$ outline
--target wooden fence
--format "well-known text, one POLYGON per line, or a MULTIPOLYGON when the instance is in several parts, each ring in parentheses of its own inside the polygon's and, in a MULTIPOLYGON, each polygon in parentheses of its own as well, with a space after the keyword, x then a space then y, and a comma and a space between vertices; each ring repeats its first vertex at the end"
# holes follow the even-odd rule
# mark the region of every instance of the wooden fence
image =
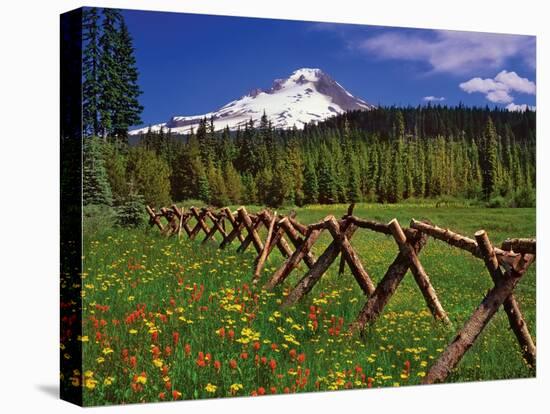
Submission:
POLYGON ((308 270, 284 299, 281 306, 285 307, 295 304, 311 291, 335 260, 340 256, 339 273, 343 273, 346 264, 367 298, 366 302, 350 329, 363 334, 364 329, 375 322, 398 287, 409 269, 424 298, 427 306, 435 319, 450 326, 450 321, 422 264, 419 257, 429 237, 466 251, 483 261, 494 284, 467 321, 459 330, 456 336, 430 368, 423 380, 426 384, 444 381, 460 361, 501 306, 507 314, 510 327, 517 339, 526 363, 534 368, 536 363, 536 348, 514 294, 514 289, 535 259, 537 242, 533 239, 508 239, 499 247, 494 247, 483 229, 475 233, 475 240, 427 222, 412 220, 409 228, 403 228, 395 218, 387 224, 355 217, 352 204, 345 215, 339 219, 330 214, 317 223, 306 225, 299 223, 295 214, 281 215, 265 209, 253 214, 242 207, 234 211, 226 207, 221 209, 199 208, 180 209, 176 205, 156 211, 152 207, 146 206, 151 225, 157 226, 164 235, 182 237, 185 233, 189 239, 194 239, 202 232, 204 236, 202 242, 217 241, 220 248, 226 248, 238 239, 238 252, 242 252, 251 246, 256 250, 252 283, 259 283, 266 260, 276 247, 284 259, 283 264, 265 281, 264 287, 269 290, 282 283, 303 262, 308 270), (378 284, 375 286, 350 241, 359 228, 392 236, 397 245, 397 255, 378 284), (322 232, 328 232, 333 239, 319 257, 314 256, 312 249, 322 232), (267 230, 267 236, 263 241, 258 232, 263 225, 267 230), (192 227, 188 224, 193 217, 197 223, 192 227))

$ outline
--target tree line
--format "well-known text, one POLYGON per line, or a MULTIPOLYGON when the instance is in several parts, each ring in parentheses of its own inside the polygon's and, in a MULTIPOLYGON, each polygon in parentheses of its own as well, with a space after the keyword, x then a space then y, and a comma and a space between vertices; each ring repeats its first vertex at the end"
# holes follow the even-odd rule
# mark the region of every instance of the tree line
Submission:
POLYGON ((236 131, 213 131, 213 120, 203 119, 196 130, 184 136, 173 134, 170 130, 148 131, 135 146, 102 143, 106 178, 113 197, 124 198, 132 189, 142 195, 148 203, 159 205, 189 199, 195 199, 216 206, 231 204, 258 204, 270 206, 343 203, 364 201, 371 202, 395 203, 408 199, 438 198, 447 196, 487 201, 500 200, 499 205, 533 206, 535 194, 535 112, 513 113, 496 109, 428 106, 415 108, 380 108, 366 112, 351 112, 302 129, 275 130, 265 115, 256 126, 252 120, 236 131), (462 119, 465 111, 474 112, 475 125, 471 127, 471 136, 456 125, 458 119, 462 119), (376 127, 365 127, 365 118, 385 119, 376 127), (434 130, 428 119, 440 119, 439 131, 434 130), (421 129, 419 119, 426 125, 421 129))

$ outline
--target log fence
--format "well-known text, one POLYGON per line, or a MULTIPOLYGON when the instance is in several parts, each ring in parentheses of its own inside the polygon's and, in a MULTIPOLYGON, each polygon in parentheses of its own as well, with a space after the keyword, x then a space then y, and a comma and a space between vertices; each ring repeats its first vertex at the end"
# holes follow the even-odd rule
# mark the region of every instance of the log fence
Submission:
POLYGON ((439 299, 427 273, 420 260, 420 254, 427 244, 429 237, 465 251, 482 260, 494 285, 434 364, 430 368, 422 382, 426 384, 444 382, 502 305, 507 316, 509 325, 517 340, 526 363, 534 369, 536 365, 536 347, 513 291, 536 256, 536 239, 515 238, 505 240, 500 247, 493 246, 484 230, 477 231, 473 239, 425 221, 411 220, 408 228, 402 227, 396 219, 383 223, 359 218, 353 214, 353 203, 339 220, 331 214, 315 224, 304 225, 297 220, 295 212, 283 215, 264 209, 256 213, 249 213, 244 206, 234 211, 227 207, 218 210, 210 208, 179 208, 175 205, 158 210, 146 205, 150 225, 155 226, 166 236, 182 237, 184 233, 193 241, 201 231, 205 235, 201 243, 216 242, 223 250, 238 240, 237 252, 244 252, 252 245, 257 255, 253 266, 252 283, 259 283, 265 268, 265 263, 277 246, 284 262, 268 277, 263 286, 268 291, 283 283, 293 271, 303 263, 307 270, 283 300, 281 307, 293 306, 312 290, 340 255, 338 274, 343 275, 346 264, 367 300, 351 326, 350 331, 364 334, 366 328, 377 320, 409 270, 435 320, 451 327, 451 322, 439 299), (375 285, 351 243, 353 236, 360 229, 392 236, 397 246, 397 255, 380 281, 375 285), (333 239, 318 258, 311 250, 323 232, 329 233, 333 239), (264 240, 259 236, 262 226, 268 231, 264 240), (189 223, 193 218, 196 223, 192 229, 189 223))

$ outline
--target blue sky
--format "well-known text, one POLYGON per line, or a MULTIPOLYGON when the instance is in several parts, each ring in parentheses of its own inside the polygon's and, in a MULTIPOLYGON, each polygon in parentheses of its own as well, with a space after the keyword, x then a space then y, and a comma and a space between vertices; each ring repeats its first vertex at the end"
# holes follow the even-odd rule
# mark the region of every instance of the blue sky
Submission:
POLYGON ((141 102, 145 107, 142 117, 145 125, 164 122, 174 115, 194 115, 212 111, 256 88, 269 88, 274 79, 287 77, 296 69, 303 67, 321 68, 353 94, 375 104, 388 105, 415 105, 427 103, 430 98, 434 103, 499 106, 520 109, 522 105, 535 106, 535 37, 528 36, 322 23, 126 10, 123 14, 133 37, 142 91, 141 102))

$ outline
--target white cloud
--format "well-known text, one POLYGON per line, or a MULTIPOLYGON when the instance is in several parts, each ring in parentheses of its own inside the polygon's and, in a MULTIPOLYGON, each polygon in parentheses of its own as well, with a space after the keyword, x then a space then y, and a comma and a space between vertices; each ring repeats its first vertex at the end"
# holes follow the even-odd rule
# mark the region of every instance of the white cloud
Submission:
POLYGON ((422 100, 427 101, 441 101, 439 102, 446 100, 446 98, 445 97, 427 96, 426 96, 422 98, 424 99, 422 100))
POLYGON ((531 94, 536 94, 536 87, 535 83, 531 81, 526 78, 522 78, 518 76, 516 72, 507 72, 505 69, 495 76, 495 81, 499 82, 507 86, 512 90, 522 93, 531 94))
POLYGON ((535 45, 535 37, 529 36, 439 30, 416 34, 393 31, 374 36, 360 42, 358 46, 361 50, 376 54, 379 58, 405 60, 426 62, 430 65, 433 72, 447 72, 457 74, 465 74, 488 68, 499 69, 511 57, 522 57, 529 67, 534 67, 535 45), (436 35, 426 36, 426 33, 433 33, 436 35))
POLYGON ((506 106, 506 109, 509 111, 515 111, 524 112, 528 109, 531 111, 535 111, 536 109, 536 107, 525 104, 515 104, 513 102, 506 106))
POLYGON ((536 87, 535 83, 526 78, 519 77, 516 72, 510 72, 503 70, 497 74, 494 78, 484 78, 476 77, 459 84, 459 88, 468 93, 483 93, 489 101, 496 103, 512 103, 514 99, 511 93, 515 92, 534 95, 536 92, 536 87))
POLYGON ((492 102, 497 103, 508 103, 512 102, 514 98, 508 94, 509 93, 505 90, 501 90, 497 89, 498 90, 493 90, 488 92, 486 95, 486 99, 487 99, 492 102))

